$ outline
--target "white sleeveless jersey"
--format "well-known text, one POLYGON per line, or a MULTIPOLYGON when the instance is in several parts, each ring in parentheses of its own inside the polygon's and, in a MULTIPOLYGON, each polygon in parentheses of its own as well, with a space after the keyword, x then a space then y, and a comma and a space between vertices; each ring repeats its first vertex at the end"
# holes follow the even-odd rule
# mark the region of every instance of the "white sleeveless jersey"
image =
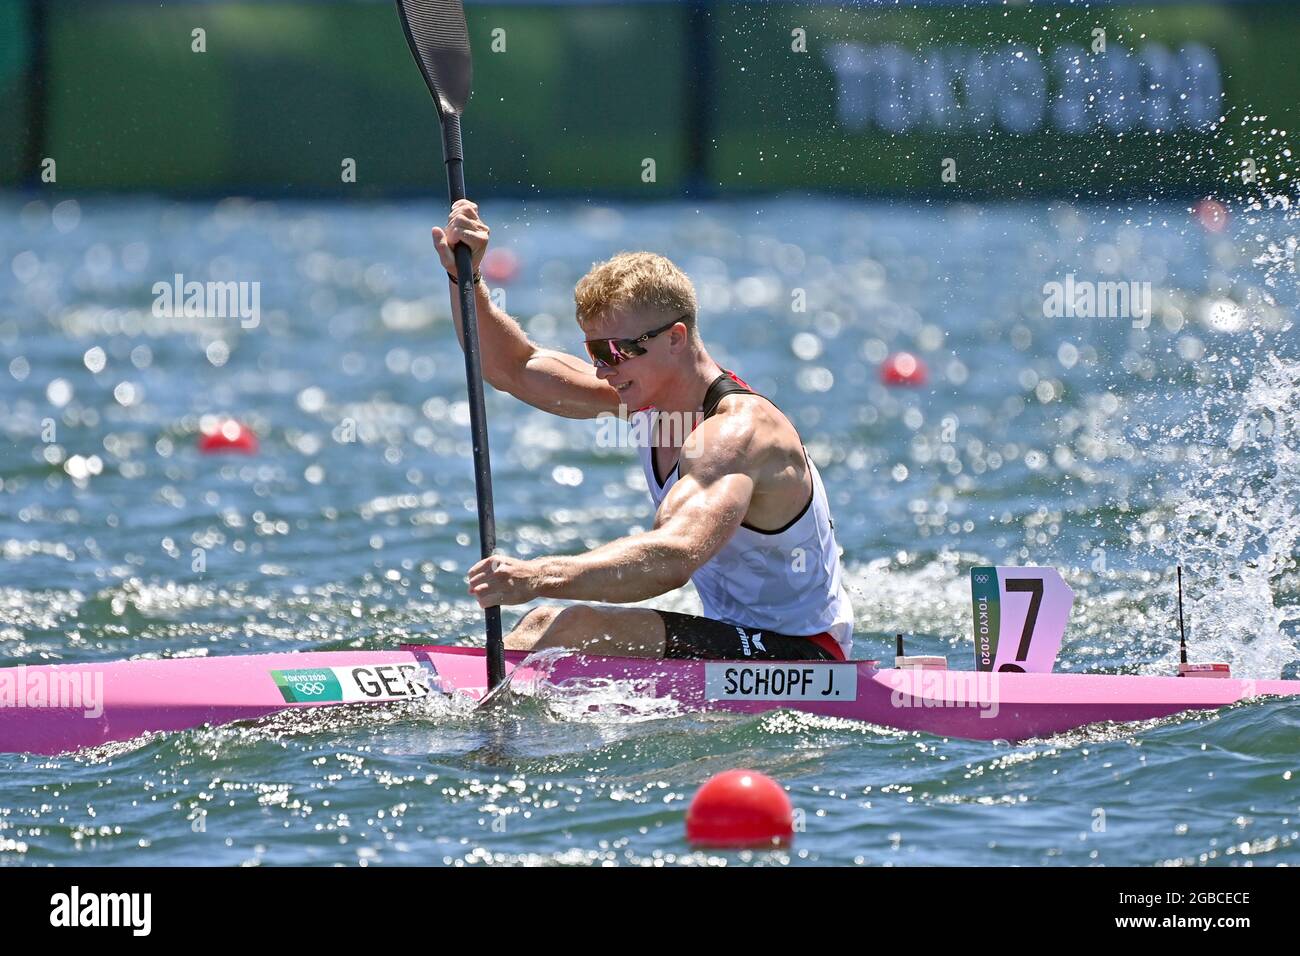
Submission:
MULTIPOLYGON (((692 575, 706 617, 732 624, 793 636, 808 636, 828 631, 848 659, 851 655, 853 611, 844 586, 826 493, 818 471, 804 451, 813 486, 812 497, 802 512, 782 529, 766 532, 742 524, 719 552, 692 575)), ((679 477, 679 468, 675 465, 662 487, 655 476, 651 443, 637 447, 656 510, 679 477)), ((633 412, 631 435, 647 434, 654 442, 653 409, 633 412), (639 423, 637 416, 649 416, 639 423)))

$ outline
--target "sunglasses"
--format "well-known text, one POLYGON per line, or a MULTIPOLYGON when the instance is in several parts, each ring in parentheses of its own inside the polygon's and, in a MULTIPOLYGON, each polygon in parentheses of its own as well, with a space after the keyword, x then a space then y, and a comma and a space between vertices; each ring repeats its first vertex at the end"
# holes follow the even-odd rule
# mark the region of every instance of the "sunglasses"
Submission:
POLYGON ((661 327, 647 332, 635 338, 611 338, 586 340, 584 344, 593 363, 598 367, 613 367, 647 352, 644 343, 670 329, 687 317, 682 316, 661 327))

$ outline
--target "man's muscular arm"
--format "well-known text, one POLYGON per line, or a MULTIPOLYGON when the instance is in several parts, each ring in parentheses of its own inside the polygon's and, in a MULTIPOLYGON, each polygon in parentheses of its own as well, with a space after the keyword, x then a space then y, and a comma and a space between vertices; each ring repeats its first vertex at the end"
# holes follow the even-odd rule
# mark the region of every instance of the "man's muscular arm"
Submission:
POLYGON ((653 530, 619 539, 579 555, 544 557, 526 561, 502 557, 487 558, 470 570, 470 593, 484 606, 524 603, 536 597, 619 603, 643 600, 683 586, 697 569, 716 554, 744 521, 753 494, 757 464, 752 420, 746 413, 709 418, 690 435, 682 451, 683 472, 660 506, 653 530))

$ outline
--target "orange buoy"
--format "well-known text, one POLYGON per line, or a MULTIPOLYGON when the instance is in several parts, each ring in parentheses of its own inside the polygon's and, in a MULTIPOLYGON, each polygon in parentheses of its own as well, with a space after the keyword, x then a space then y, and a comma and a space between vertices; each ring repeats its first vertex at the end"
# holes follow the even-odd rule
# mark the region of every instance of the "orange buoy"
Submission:
POLYGON ((732 849, 780 846, 788 844, 793 839, 793 810, 787 794, 775 780, 757 771, 738 769, 718 774, 706 781, 692 800, 686 816, 687 841, 696 846, 732 849))

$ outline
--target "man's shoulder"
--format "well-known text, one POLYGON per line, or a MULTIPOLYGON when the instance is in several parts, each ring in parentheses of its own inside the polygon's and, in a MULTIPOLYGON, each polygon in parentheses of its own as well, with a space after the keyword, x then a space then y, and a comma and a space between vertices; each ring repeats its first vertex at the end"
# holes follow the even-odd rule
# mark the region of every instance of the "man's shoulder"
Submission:
POLYGON ((734 462, 741 466, 760 466, 768 455, 783 453, 787 441, 799 442, 793 426, 775 406, 761 396, 734 394, 723 397, 713 415, 706 419, 692 432, 683 448, 682 458, 696 463, 703 461, 734 462))
POLYGON ((770 399, 756 393, 734 393, 724 397, 711 420, 718 419, 728 428, 744 432, 752 432, 763 445, 779 446, 788 438, 798 442, 800 438, 794 425, 770 399))

